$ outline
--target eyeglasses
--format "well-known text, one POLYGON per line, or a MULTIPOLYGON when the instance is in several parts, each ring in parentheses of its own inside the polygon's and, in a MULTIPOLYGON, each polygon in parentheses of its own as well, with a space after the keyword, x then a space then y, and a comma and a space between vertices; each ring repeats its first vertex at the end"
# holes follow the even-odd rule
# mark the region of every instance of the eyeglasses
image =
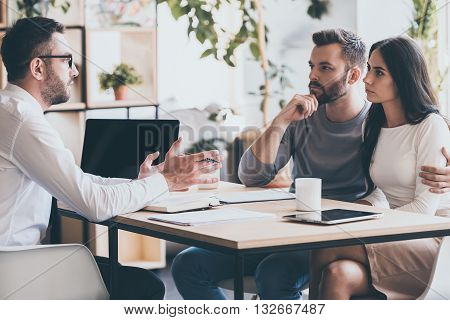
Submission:
POLYGON ((73 58, 72 54, 67 54, 69 55, 45 55, 39 56, 37 57, 42 59, 49 58, 63 58, 68 59, 68 64, 70 69, 72 69, 73 65, 73 58))

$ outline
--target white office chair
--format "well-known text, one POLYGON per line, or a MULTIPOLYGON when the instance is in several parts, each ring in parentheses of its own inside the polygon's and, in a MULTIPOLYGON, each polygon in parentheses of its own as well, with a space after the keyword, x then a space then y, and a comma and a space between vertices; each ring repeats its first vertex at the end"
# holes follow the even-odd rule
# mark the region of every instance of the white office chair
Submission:
POLYGON ((88 300, 95 299, 109 299, 109 295, 96 263, 91 253, 86 247, 76 244, 67 245, 47 245, 23 247, 0 247, 0 299, 84 299, 88 300))
POLYGON ((450 300, 450 280, 449 276, 450 264, 450 237, 445 237, 441 243, 439 251, 438 256, 433 267, 432 273, 426 290, 424 292, 418 299, 433 300, 450 300))

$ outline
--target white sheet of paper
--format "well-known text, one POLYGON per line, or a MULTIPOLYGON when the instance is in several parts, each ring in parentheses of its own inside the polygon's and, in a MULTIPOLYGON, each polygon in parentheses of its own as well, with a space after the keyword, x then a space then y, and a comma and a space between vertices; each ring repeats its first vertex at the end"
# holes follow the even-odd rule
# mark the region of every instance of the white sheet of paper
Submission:
POLYGON ((295 199, 295 194, 293 194, 283 190, 264 190, 260 191, 235 192, 228 192, 220 194, 216 196, 221 202, 230 204, 237 203, 256 202, 265 201, 286 200, 291 199, 295 199))
POLYGON ((203 224, 217 223, 222 222, 241 220, 272 218, 277 217, 274 214, 257 212, 235 208, 223 208, 219 209, 215 209, 174 214, 169 215, 165 214, 161 214, 153 215, 147 219, 187 226, 203 224))

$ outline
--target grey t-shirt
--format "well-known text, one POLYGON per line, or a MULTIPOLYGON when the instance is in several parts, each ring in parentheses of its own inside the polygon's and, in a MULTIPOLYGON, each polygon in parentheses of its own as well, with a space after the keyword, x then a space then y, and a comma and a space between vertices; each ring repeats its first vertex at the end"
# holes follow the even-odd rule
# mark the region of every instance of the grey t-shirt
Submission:
MULTIPOLYGON (((362 129, 363 122, 369 109, 369 103, 366 102, 364 108, 354 119, 344 122, 332 122, 327 118, 324 104, 319 106, 318 110, 308 119, 291 123, 284 134, 274 164, 263 164, 255 157, 251 149, 246 150, 240 162, 239 169, 239 178, 246 186, 264 186, 272 180, 281 168, 285 166, 292 156, 294 166, 291 178, 313 177, 322 179, 322 196, 326 198, 344 201, 354 201, 360 198, 366 193, 367 184, 363 170, 361 157, 362 129)), ((291 192, 295 191, 295 182, 291 187, 291 192)))

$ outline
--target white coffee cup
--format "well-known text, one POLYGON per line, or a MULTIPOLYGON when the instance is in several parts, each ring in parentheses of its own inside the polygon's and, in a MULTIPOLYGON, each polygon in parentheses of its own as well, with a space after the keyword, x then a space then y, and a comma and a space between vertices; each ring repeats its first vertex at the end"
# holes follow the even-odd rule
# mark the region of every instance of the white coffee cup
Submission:
POLYGON ((322 182, 323 181, 319 178, 295 178, 296 208, 297 211, 321 211, 322 182))
MULTIPOLYGON (((214 189, 218 188, 219 182, 217 182, 216 183, 208 184, 199 184, 198 187, 199 190, 207 190, 214 189)), ((201 175, 201 178, 218 178, 218 179, 220 182, 220 169, 218 169, 215 171, 210 173, 204 174, 201 175)))

